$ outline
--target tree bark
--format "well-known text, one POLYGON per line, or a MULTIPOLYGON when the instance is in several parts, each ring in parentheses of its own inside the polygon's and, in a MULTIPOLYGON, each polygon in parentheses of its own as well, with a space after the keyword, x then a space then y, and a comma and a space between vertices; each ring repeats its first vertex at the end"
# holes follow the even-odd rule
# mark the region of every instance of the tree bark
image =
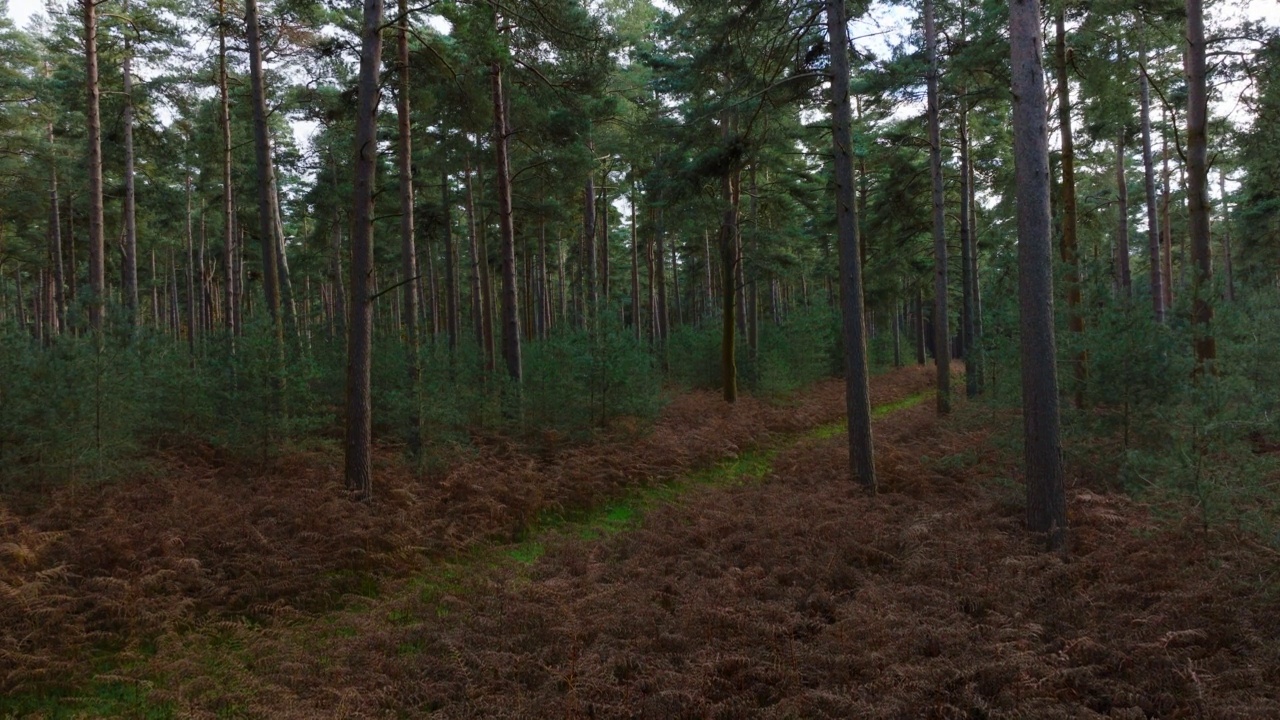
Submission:
MULTIPOLYGON (((1165 318, 1164 289, 1163 285, 1167 278, 1162 277, 1160 231, 1156 201, 1155 176, 1152 145, 1152 131, 1150 107, 1150 90, 1147 75, 1145 45, 1140 40, 1139 53, 1140 122, 1141 126, 1144 173, 1144 186, 1147 216, 1149 261, 1150 269, 1149 281, 1154 315, 1157 322, 1164 322, 1165 318)), ((1139 22, 1139 33, 1141 36, 1142 26, 1139 22)))
POLYGON ((835 206, 838 231, 842 305, 842 330, 845 360, 846 411, 848 423, 849 470, 851 477, 869 493, 875 494, 876 484, 865 332, 863 295, 853 168, 851 127, 852 117, 849 95, 849 77, 848 42, 844 0, 827 0, 826 13, 832 52, 831 74, 833 151, 835 176, 835 206))
POLYGON ((597 276, 597 250, 595 240, 595 231, 596 221, 595 202, 594 169, 588 175, 584 188, 583 231, 584 247, 586 251, 585 270, 584 274, 587 285, 587 294, 589 309, 593 316, 599 302, 599 296, 597 276))
MULTIPOLYGON (((975 398, 979 392, 979 370, 976 337, 976 267, 974 261, 975 248, 970 226, 971 199, 969 166, 971 161, 968 134, 966 102, 962 98, 959 118, 960 152, 960 196, 959 229, 961 249, 962 277, 962 331, 966 381, 966 397, 975 398)), ((895 317, 895 366, 897 363, 897 330, 895 317)))
POLYGON ((106 295, 105 284, 105 256, 100 99, 97 42, 97 22, 95 0, 81 0, 84 16, 86 64, 87 119, 90 209, 89 218, 89 278, 91 293, 89 301, 89 311, 91 326, 95 333, 100 333, 103 325, 106 295))
POLYGON ((1207 98, 1204 24, 1202 0, 1186 0, 1187 24, 1187 52, 1186 71, 1188 91, 1187 138, 1187 182, 1192 272, 1192 320, 1197 372, 1213 371, 1212 364, 1216 357, 1216 342, 1210 327, 1213 316, 1213 308, 1209 297, 1212 278, 1207 165, 1207 98))
MULTIPOLYGON (((138 322, 138 298, 136 200, 133 126, 134 114, 132 93, 133 83, 131 68, 132 56, 131 27, 126 27, 124 34, 124 47, 121 70, 122 74, 124 104, 122 122, 124 161, 124 194, 123 203, 124 239, 123 288, 129 320, 135 326, 138 322)), ((123 0, 122 11, 127 18, 129 11, 129 0, 123 0)))
POLYGON ((410 125, 408 23, 408 0, 398 0, 397 62, 398 66, 397 123, 398 138, 397 153, 399 180, 400 237, 402 314, 408 345, 413 357, 410 364, 411 381, 416 385, 418 378, 417 362, 418 332, 418 267, 415 243, 412 144, 410 125))
POLYGON ((448 337, 448 347, 451 352, 456 351, 459 337, 459 296, 457 276, 457 260, 452 231, 452 215, 448 171, 441 169, 441 195, 445 260, 446 309, 446 330, 448 337))
POLYGON ((502 294, 501 305, 503 328, 502 352, 508 375, 517 385, 522 379, 522 366, 519 309, 516 276, 516 264, 511 183, 508 153, 507 110, 505 105, 501 63, 493 62, 490 68, 494 116, 494 141, 496 165, 502 272, 501 285, 502 294))
POLYGON ((219 0, 219 48, 218 71, 220 126, 222 134, 222 182, 224 261, 226 277, 224 322, 234 349, 234 339, 238 330, 236 312, 238 305, 237 299, 234 256, 235 250, 233 190, 232 185, 232 154, 227 67, 227 26, 229 22, 225 8, 226 0, 219 0))
POLYGON ((377 158, 378 75, 382 48, 381 30, 383 11, 383 0, 364 0, 355 142, 357 152, 354 183, 350 310, 348 344, 345 480, 347 488, 360 500, 368 502, 372 498, 371 399, 371 361, 373 301, 369 288, 373 267, 373 188, 377 158))
POLYGON ((52 122, 46 127, 50 153, 49 160, 49 223, 48 232, 50 260, 53 272, 54 292, 53 302, 54 332, 59 332, 65 329, 67 300, 62 242, 58 184, 56 150, 53 127, 52 122))
MULTIPOLYGON (((270 317, 278 336, 283 337, 277 249, 273 211, 273 174, 266 104, 257 0, 245 0, 246 28, 250 67, 251 100, 254 124, 253 130, 257 173, 258 197, 258 228, 262 252, 264 297, 270 317)), ((366 1, 366 12, 370 9, 366 1)))
POLYGON ((1116 144, 1116 173, 1118 212, 1116 243, 1116 276, 1122 294, 1126 299, 1132 296, 1132 282, 1130 265, 1128 191, 1125 169, 1125 130, 1122 126, 1116 144))
POLYGON ((637 216, 636 210, 638 198, 634 188, 630 199, 631 263, 631 292, 632 322, 634 333, 637 340, 642 340, 642 327, 640 305, 639 262, 637 216))
POLYGON ((927 70, 928 127, 930 148, 934 253, 934 339, 936 378, 936 410, 941 415, 949 413, 951 408, 950 385, 950 340, 948 306, 948 250, 945 235, 945 226, 938 88, 938 68, 933 0, 924 0, 924 18, 927 70))
POLYGON ((1042 58, 1041 16, 1039 0, 1010 0, 1010 30, 1012 66, 1013 124, 1019 264, 1020 342, 1028 527, 1031 532, 1045 535, 1049 549, 1065 549, 1067 526, 1064 480, 1061 452, 1052 284, 1053 276, 1049 204, 1049 175, 1046 102, 1042 58))
MULTIPOLYGON (((1069 79, 1068 74, 1064 11, 1059 7, 1055 15, 1056 37, 1055 49, 1059 120, 1061 137, 1062 177, 1061 189, 1062 231, 1060 250, 1065 269, 1064 280, 1069 331, 1078 339, 1083 335, 1084 323, 1081 305, 1082 301, 1078 241, 1074 143, 1073 138, 1069 79)), ((1085 386, 1087 378, 1087 365, 1085 353, 1082 349, 1072 360, 1075 387, 1073 394, 1074 403, 1077 408, 1083 407, 1085 386)))

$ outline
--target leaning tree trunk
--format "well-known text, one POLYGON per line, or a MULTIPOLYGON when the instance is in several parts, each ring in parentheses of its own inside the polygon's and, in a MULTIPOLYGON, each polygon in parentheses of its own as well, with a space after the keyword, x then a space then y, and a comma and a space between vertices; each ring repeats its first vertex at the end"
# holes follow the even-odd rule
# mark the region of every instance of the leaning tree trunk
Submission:
POLYGON ((496 163, 501 259, 501 308, 503 328, 502 354, 509 377, 518 384, 522 379, 521 339, 516 273, 515 245, 510 170, 508 151, 507 111, 504 99, 502 68, 500 63, 494 62, 490 69, 494 110, 494 142, 496 163))
POLYGON ((89 312, 92 329, 99 334, 102 329, 105 306, 105 258, 100 96, 98 72, 97 25, 95 0, 82 0, 84 15, 86 61, 87 120, 90 206, 89 221, 89 277, 91 293, 89 312))
POLYGON ((849 97, 849 62, 844 0, 827 0, 826 11, 832 50, 831 72, 833 153, 835 175, 836 207, 842 303, 842 330, 845 360, 846 407, 851 477, 874 495, 876 483, 867 361, 858 223, 855 201, 851 130, 852 114, 849 97))
POLYGON ((1019 265, 1020 343, 1028 526, 1031 532, 1045 534, 1050 549, 1065 548, 1067 524, 1061 446, 1054 330, 1052 245, 1050 237, 1049 178, 1046 101, 1042 60, 1041 14, 1038 0, 1010 0, 1010 30, 1012 69, 1014 152, 1019 265))
POLYGON ((1187 178, 1190 244, 1193 268, 1192 285, 1192 320, 1197 372, 1212 371, 1212 363, 1216 358, 1216 343, 1210 327, 1213 316, 1213 309, 1209 296, 1212 279, 1207 168, 1207 108, 1205 44, 1202 0, 1186 0, 1188 53, 1186 68, 1188 91, 1187 139, 1187 178))
POLYGON ((932 209, 935 271, 934 294, 934 349, 936 373, 936 406, 938 414, 948 414, 951 408, 950 385, 950 341, 948 307, 948 250, 944 230, 945 225, 938 87, 938 64, 936 50, 936 31, 932 0, 924 0, 924 13, 926 56, 928 66, 927 77, 928 119, 932 189, 932 209))
POLYGON ((352 235, 351 288, 348 345, 345 479, 347 488, 360 500, 371 500, 371 365, 373 302, 369 285, 373 269, 373 188, 377 158, 377 113, 379 68, 381 53, 382 0, 365 0, 358 91, 358 114, 356 120, 356 141, 355 182, 353 202, 354 225, 352 235))

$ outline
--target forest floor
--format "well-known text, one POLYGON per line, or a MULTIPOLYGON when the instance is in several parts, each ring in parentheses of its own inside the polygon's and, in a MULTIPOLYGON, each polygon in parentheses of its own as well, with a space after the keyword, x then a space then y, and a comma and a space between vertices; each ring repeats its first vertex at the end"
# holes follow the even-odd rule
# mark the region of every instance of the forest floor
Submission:
POLYGON ((497 438, 477 438, 478 449, 422 483, 389 450, 379 457, 373 506, 351 504, 338 485, 338 457, 294 454, 264 466, 235 462, 210 451, 171 453, 161 478, 0 498, 0 716, 63 717, 478 717, 681 718, 1280 717, 1280 555, 1244 533, 1167 520, 1134 500, 1076 479, 1069 487, 1071 546, 1067 556, 1044 553, 1022 527, 1023 494, 1007 432, 1018 416, 967 403, 941 422, 933 415, 930 371, 909 367, 872 380, 880 495, 867 498, 847 478, 842 383, 829 381, 776 405, 747 398, 731 409, 708 393, 677 396, 651 429, 623 426, 588 446, 560 446, 549 436, 532 447, 497 438))

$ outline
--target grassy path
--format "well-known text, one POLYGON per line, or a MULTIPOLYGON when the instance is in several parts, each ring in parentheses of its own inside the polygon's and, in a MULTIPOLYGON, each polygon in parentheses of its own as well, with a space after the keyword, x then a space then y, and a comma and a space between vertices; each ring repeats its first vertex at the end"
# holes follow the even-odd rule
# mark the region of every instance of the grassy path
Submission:
MULTIPOLYGON (((806 441, 829 439, 845 431, 842 420, 783 435, 706 467, 631 490, 610 501, 579 512, 542 514, 526 527, 514 542, 484 542, 466 551, 433 562, 410 578, 374 578, 332 611, 275 619, 263 625, 251 620, 218 619, 168 633, 132 657, 106 652, 94 662, 98 672, 92 684, 80 690, 50 695, 28 695, 0 699, 0 717, 130 717, 157 718, 185 716, 197 707, 215 717, 260 717, 267 711, 253 707, 254 690, 242 686, 257 666, 271 666, 280 647, 323 647, 329 639, 355 638, 372 624, 404 625, 416 619, 396 609, 409 597, 447 614, 448 599, 475 589, 471 584, 477 576, 504 567, 526 574, 552 545, 567 539, 594 541, 634 529, 653 508, 680 503, 694 491, 738 487, 760 481, 770 473, 776 455, 806 441), (176 695, 183 699, 177 705, 169 699, 176 695)), ((886 399, 873 410, 877 418, 916 405, 932 396, 929 390, 886 399)))

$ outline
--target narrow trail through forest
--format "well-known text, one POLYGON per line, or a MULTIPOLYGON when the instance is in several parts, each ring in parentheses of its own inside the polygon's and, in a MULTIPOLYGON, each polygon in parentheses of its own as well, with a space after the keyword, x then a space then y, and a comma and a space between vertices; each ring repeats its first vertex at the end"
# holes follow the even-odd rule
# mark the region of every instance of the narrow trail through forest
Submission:
MULTIPOLYGON (((99 694, 77 706, 86 713, 194 717, 628 717, 661 718, 1280 717, 1280 566, 1275 553, 1225 528, 1208 533, 1153 517, 1140 502, 1076 483, 1070 489, 1072 544, 1068 558, 1042 553, 1025 531, 1016 455, 995 429, 1018 421, 1015 415, 972 404, 940 422, 933 413, 927 372, 909 368, 875 380, 877 460, 883 492, 868 499, 846 478, 847 454, 837 421, 842 388, 833 382, 797 399, 790 421, 763 421, 774 410, 749 403, 738 409, 768 431, 741 435, 725 459, 641 482, 633 467, 587 503, 547 503, 507 538, 490 533, 422 567, 384 563, 345 593, 313 609, 280 603, 259 612, 217 614, 172 628, 98 682, 99 694)), ((665 431, 735 434, 728 414, 692 420, 678 399, 650 435, 623 443, 639 458, 675 447, 665 431)), ((613 449, 574 448, 529 462, 536 468, 608 467, 613 449)))

